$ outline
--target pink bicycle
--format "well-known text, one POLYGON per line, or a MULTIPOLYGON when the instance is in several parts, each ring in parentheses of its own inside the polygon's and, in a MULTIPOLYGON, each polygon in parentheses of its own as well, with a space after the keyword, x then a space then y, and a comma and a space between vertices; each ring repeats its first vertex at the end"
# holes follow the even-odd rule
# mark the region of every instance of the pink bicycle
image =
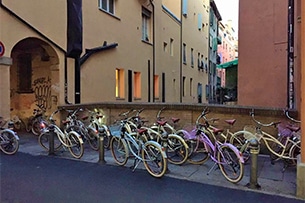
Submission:
POLYGON ((204 132, 204 124, 199 123, 199 121, 205 114, 204 110, 198 117, 196 121, 196 125, 194 129, 190 132, 185 133, 184 137, 190 148, 190 154, 188 158, 188 162, 194 164, 202 164, 206 162, 210 157, 213 162, 215 162, 211 169, 206 173, 208 174, 218 165, 222 173, 227 180, 233 183, 237 183, 243 178, 244 172, 244 160, 239 150, 233 145, 229 143, 222 143, 216 140, 214 144, 204 132))

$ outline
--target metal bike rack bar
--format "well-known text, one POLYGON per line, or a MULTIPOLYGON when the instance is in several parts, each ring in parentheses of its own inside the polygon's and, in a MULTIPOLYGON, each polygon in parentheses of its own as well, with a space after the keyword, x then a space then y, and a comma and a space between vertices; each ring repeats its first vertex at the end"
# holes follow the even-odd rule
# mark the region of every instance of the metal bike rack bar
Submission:
POLYGON ((101 134, 99 134, 99 158, 98 163, 101 164, 106 164, 104 153, 104 136, 101 134))
POLYGON ((252 189, 259 189, 262 187, 258 184, 257 177, 257 172, 258 168, 257 167, 257 163, 258 155, 260 150, 259 148, 259 144, 257 139, 251 139, 250 141, 250 145, 251 163, 250 180, 250 181, 246 186, 252 189))

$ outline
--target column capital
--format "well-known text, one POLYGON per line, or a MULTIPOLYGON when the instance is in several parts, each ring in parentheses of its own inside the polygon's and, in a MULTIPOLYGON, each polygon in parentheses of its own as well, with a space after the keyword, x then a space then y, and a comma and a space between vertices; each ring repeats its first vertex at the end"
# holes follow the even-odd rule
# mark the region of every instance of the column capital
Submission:
POLYGON ((11 66, 12 64, 12 58, 3 56, 1 57, 0 58, 0 65, 4 65, 11 66))

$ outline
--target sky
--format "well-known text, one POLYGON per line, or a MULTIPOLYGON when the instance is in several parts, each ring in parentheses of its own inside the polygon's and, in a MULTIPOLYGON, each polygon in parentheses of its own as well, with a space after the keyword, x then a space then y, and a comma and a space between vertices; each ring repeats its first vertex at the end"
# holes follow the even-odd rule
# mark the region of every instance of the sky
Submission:
POLYGON ((222 22, 226 24, 227 20, 232 20, 233 26, 233 27, 237 33, 238 27, 238 8, 239 0, 214 0, 218 9, 219 12, 222 18, 222 22))

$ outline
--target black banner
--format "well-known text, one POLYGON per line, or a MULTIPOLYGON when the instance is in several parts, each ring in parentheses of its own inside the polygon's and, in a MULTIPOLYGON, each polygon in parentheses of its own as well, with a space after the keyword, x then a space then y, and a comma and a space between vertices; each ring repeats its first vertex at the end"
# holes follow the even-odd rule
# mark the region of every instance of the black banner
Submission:
POLYGON ((67 57, 71 57, 74 58, 79 57, 82 52, 82 36, 83 32, 82 19, 82 0, 67 0, 67 57))

